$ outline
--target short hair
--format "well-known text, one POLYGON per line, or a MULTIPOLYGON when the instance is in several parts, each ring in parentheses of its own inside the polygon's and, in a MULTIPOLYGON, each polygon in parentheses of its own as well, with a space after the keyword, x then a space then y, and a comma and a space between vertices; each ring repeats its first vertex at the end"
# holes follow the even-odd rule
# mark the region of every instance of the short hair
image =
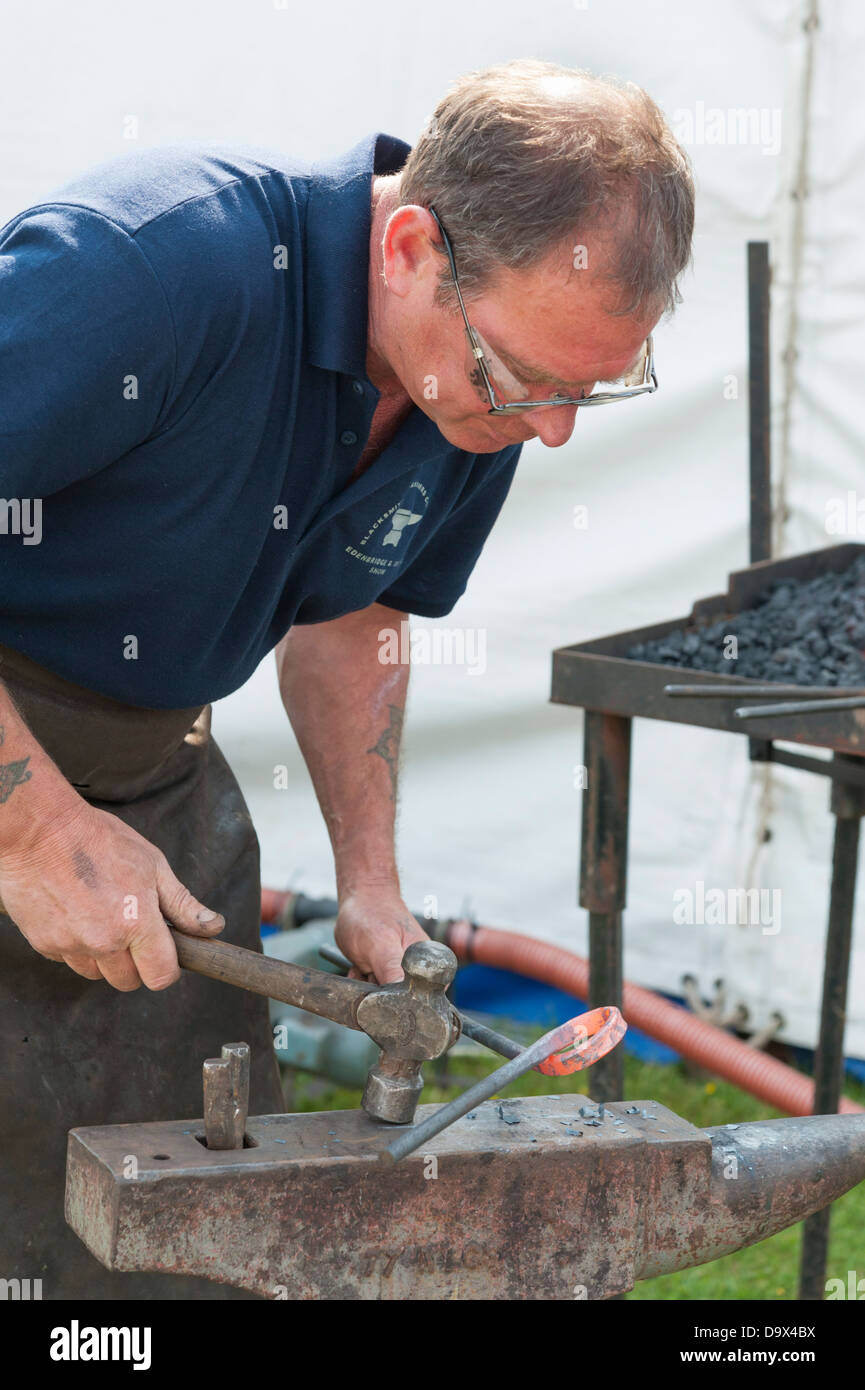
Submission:
MULTIPOLYGON (((540 60, 524 59, 464 74, 443 98, 411 152, 401 174, 399 205, 433 206, 453 243, 460 283, 470 297, 491 286, 501 266, 518 271, 535 265, 571 236, 578 242, 594 231, 612 240, 613 260, 605 275, 626 294, 615 313, 629 315, 647 305, 670 312, 681 299, 677 280, 690 261, 694 218, 694 189, 689 162, 653 100, 637 85, 540 60)), ((453 308, 456 298, 446 261, 434 296, 440 307, 453 308)))

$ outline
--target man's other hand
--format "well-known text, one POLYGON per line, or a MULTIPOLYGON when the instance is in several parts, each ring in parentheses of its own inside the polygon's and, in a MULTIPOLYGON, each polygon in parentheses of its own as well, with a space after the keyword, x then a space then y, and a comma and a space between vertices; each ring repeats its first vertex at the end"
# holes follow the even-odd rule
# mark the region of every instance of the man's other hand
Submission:
POLYGON ((351 978, 372 980, 380 984, 394 983, 403 979, 402 957, 408 945, 429 939, 397 892, 392 888, 370 888, 355 891, 345 896, 340 904, 334 938, 339 948, 353 963, 351 978))

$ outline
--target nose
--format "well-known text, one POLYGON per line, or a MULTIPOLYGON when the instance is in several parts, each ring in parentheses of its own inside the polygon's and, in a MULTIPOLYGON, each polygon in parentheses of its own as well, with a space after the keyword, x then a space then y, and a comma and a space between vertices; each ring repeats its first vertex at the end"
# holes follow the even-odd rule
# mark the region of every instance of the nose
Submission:
POLYGON ((526 411, 523 418, 529 422, 542 442, 548 447, 559 447, 568 441, 574 429, 578 406, 545 406, 533 411, 526 411))

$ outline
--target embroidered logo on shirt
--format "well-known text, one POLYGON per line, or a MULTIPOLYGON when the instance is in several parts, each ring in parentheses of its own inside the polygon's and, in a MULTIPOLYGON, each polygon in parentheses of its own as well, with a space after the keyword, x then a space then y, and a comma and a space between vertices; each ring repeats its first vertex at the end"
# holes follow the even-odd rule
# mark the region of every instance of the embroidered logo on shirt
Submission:
POLYGON ((358 543, 358 547, 346 546, 345 553, 368 566, 368 572, 373 575, 382 576, 402 565, 401 555, 390 559, 374 552, 372 548, 378 540, 378 548, 383 549, 387 546, 394 548, 398 547, 406 530, 417 525, 422 521, 430 499, 428 490, 424 484, 413 480, 403 496, 376 519, 358 543), (389 523, 389 528, 382 537, 380 529, 385 523, 389 523), (420 512, 415 511, 414 507, 422 502, 424 509, 420 512))
POLYGON ((408 508, 400 507, 394 514, 392 518, 392 528, 383 539, 383 545, 397 546, 402 537, 403 530, 407 527, 419 523, 423 514, 411 512, 408 508))

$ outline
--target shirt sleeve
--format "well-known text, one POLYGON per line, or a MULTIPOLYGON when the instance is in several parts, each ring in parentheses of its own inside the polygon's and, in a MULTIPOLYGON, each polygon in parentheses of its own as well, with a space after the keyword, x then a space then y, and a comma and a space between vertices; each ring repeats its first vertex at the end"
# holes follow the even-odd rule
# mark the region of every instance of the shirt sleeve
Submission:
POLYGON ((30 210, 0 229, 0 494, 43 497, 94 473, 126 454, 154 431, 171 393, 175 356, 173 325, 164 293, 150 265, 132 237, 102 215, 74 205, 53 204, 30 210))
POLYGON ((521 443, 493 456, 480 456, 477 481, 471 481, 456 505, 394 585, 378 597, 377 602, 389 607, 428 618, 443 617, 451 611, 463 593, 488 536, 502 508, 513 479, 522 448, 521 443))

